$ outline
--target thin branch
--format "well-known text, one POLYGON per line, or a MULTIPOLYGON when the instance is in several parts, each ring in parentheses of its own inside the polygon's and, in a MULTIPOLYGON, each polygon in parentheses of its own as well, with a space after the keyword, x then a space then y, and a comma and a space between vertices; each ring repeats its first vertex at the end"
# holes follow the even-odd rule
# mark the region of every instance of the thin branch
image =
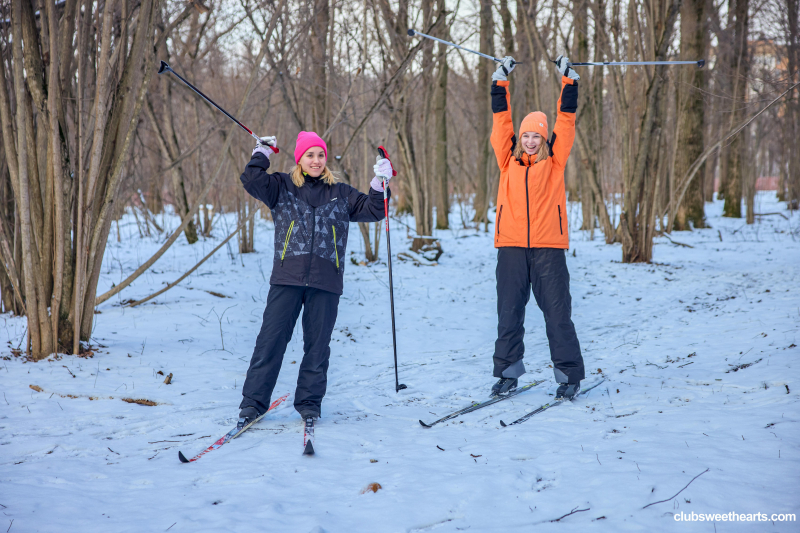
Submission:
POLYGON ((210 127, 207 134, 193 147, 189 150, 184 152, 167 166, 159 170, 159 173, 165 173, 181 163, 184 160, 190 156, 204 145, 206 141, 210 139, 212 135, 216 134, 221 129, 222 123, 218 123, 215 125, 210 127))
POLYGON ((707 469, 696 476, 685 486, 673 496, 664 500, 659 501, 651 503, 643 507, 642 509, 646 508, 653 505, 666 502, 671 500, 678 496, 684 490, 696 479, 705 473, 709 471, 709 467, 707 469))
MULTIPOLYGON (((339 120, 350 100, 352 91, 355 86, 355 79, 353 79, 345 99, 339 111, 334 119, 331 124, 321 137, 324 139, 327 138, 339 123, 339 120)), ((354 78, 358 78, 362 72, 362 68, 359 68, 354 78)))
POLYGON ((675 241, 666 233, 662 233, 664 234, 660 235, 668 239, 672 244, 683 247, 690 248, 694 248, 694 246, 676 241, 675 241))
POLYGON ((556 519, 550 520, 550 522, 557 522, 566 517, 580 512, 584 512, 590 510, 590 508, 582 509, 577 509, 577 507, 570 512, 556 519))
POLYGON ((769 216, 773 216, 774 215, 783 217, 786 220, 790 220, 787 218, 785 214, 778 212, 771 212, 769 213, 755 213, 754 216, 759 217, 769 216))

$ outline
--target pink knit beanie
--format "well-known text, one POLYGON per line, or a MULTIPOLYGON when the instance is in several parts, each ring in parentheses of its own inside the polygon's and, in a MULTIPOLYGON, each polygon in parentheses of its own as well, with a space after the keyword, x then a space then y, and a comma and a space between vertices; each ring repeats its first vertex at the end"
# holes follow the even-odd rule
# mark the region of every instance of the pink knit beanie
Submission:
POLYGON ((317 133, 302 131, 298 135, 294 155, 296 164, 300 164, 298 163, 307 150, 313 147, 318 146, 322 148, 327 159, 328 156, 327 151, 327 146, 325 142, 317 133))

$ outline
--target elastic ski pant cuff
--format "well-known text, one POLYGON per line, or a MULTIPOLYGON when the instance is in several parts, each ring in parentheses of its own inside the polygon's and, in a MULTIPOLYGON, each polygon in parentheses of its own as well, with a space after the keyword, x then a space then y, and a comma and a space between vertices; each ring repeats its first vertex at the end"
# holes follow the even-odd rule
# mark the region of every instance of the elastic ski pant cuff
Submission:
POLYGON ((562 371, 557 368, 554 368, 554 373, 555 381, 558 383, 563 384, 570 383, 569 377, 562 371))
POLYGON ((523 361, 521 359, 511 365, 504 370, 501 375, 502 378, 510 378, 517 379, 522 375, 526 373, 523 361))

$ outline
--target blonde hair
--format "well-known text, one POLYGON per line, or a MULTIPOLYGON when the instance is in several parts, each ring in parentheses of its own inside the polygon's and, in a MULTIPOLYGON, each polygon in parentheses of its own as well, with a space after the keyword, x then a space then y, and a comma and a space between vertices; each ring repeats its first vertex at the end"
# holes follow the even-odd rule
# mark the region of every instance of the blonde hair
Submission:
MULTIPOLYGON (((546 138, 542 137, 542 143, 539 148, 536 159, 533 161, 536 163, 546 160, 549 156, 550 148, 546 138)), ((522 146, 521 140, 518 140, 514 149, 513 154, 514 158, 521 160, 522 156, 525 152, 522 146)))
MULTIPOLYGON (((305 177, 300 165, 298 163, 290 172, 291 179, 295 186, 302 187, 305 182, 305 177)), ((337 180, 336 176, 334 175, 326 165, 323 170, 318 179, 322 179, 326 185, 333 185, 337 180)))

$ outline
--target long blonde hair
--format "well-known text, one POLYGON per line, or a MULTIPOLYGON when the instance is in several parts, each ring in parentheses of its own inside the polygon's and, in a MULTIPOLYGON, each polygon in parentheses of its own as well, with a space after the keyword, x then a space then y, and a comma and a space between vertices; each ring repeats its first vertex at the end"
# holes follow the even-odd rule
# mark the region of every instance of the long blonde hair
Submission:
MULTIPOLYGON (((546 138, 543 138, 537 154, 534 163, 537 163, 546 160, 549 156, 550 148, 546 138)), ((520 140, 518 140, 514 149, 513 154, 514 158, 521 160, 523 154, 525 154, 522 144, 520 140)))
MULTIPOLYGON (((295 186, 302 187, 305 182, 305 177, 300 165, 298 163, 290 172, 291 179, 295 186)), ((336 176, 334 175, 326 165, 323 170, 318 179, 322 179, 327 185, 333 185, 337 180, 336 176)))

